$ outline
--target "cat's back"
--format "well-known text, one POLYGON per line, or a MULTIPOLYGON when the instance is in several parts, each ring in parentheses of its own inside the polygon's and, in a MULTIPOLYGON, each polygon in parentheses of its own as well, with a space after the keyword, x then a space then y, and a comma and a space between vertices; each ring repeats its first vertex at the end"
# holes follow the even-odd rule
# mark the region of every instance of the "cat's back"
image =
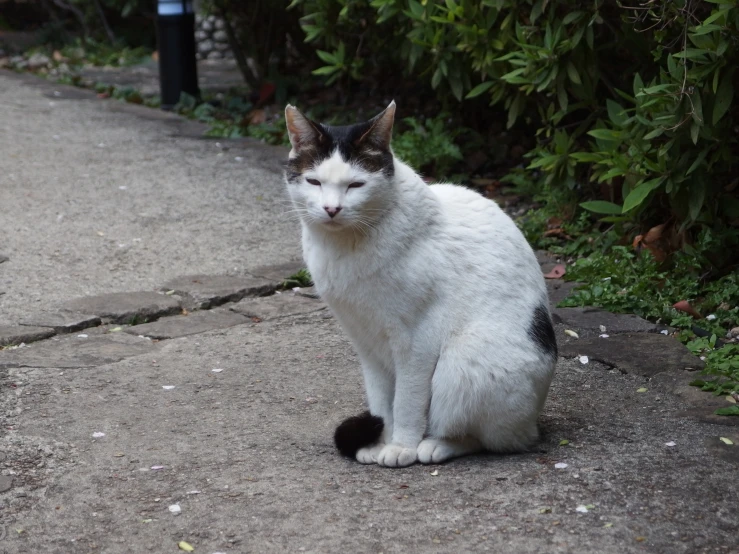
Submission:
POLYGON ((462 235, 467 239, 476 242, 488 242, 494 238, 505 238, 519 245, 523 243, 528 246, 523 236, 513 221, 495 202, 484 197, 478 193, 462 186, 447 184, 436 184, 429 186, 438 199, 447 224, 446 231, 456 236, 462 235))
POLYGON ((529 289, 533 296, 539 296, 545 289, 539 266, 532 249, 514 222, 496 203, 465 187, 448 184, 437 184, 429 186, 438 199, 443 217, 443 231, 437 239, 449 260, 477 283, 477 287, 499 287, 506 283, 510 286, 514 283, 518 290, 529 289))

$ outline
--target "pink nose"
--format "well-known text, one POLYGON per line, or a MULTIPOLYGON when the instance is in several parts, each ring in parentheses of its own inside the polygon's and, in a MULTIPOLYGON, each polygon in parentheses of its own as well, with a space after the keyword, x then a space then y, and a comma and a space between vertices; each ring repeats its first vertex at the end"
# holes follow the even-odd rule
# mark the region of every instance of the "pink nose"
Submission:
POLYGON ((334 217, 341 211, 341 207, 337 206, 338 207, 332 208, 324 205, 324 209, 332 219, 334 217))

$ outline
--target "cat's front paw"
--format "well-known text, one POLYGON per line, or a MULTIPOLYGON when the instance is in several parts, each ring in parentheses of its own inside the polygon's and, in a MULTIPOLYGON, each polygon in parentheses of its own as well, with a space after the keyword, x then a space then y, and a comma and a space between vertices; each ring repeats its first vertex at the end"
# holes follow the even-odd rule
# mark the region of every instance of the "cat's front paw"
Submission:
POLYGON ((390 444, 383 447, 377 456, 377 463, 382 466, 389 467, 405 467, 411 465, 417 461, 417 449, 395 444, 390 444))
POLYGON ((360 463, 365 464, 372 464, 377 463, 379 453, 385 447, 385 443, 378 443, 368 447, 360 448, 357 452, 356 456, 356 460, 360 463))

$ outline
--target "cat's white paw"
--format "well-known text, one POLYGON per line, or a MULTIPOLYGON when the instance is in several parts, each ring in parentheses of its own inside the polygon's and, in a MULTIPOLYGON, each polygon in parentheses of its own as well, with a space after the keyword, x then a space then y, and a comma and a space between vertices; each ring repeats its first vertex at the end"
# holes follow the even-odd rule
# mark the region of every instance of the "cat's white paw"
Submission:
POLYGON ((422 441, 417 448, 418 461, 424 464, 432 464, 441 463, 452 458, 475 452, 480 450, 480 444, 472 439, 452 440, 429 438, 422 441))
POLYGON ((377 456, 377 463, 382 466, 389 467, 405 467, 411 465, 417 461, 417 452, 415 448, 410 448, 400 445, 394 444, 390 444, 384 446, 377 456))
POLYGON ((359 463, 366 464, 372 464, 377 463, 379 453, 384 447, 386 443, 378 443, 372 446, 361 448, 357 451, 356 459, 359 463))

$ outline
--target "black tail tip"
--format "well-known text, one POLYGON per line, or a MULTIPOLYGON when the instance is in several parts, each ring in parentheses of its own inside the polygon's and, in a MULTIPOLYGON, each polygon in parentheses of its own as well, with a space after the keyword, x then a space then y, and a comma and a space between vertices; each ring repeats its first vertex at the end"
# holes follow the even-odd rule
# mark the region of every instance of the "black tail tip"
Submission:
POLYGON ((384 425, 383 418, 371 415, 368 410, 360 415, 348 418, 337 427, 334 436, 334 441, 337 448, 342 455, 352 458, 356 456, 357 451, 361 448, 377 442, 381 435, 384 425))

